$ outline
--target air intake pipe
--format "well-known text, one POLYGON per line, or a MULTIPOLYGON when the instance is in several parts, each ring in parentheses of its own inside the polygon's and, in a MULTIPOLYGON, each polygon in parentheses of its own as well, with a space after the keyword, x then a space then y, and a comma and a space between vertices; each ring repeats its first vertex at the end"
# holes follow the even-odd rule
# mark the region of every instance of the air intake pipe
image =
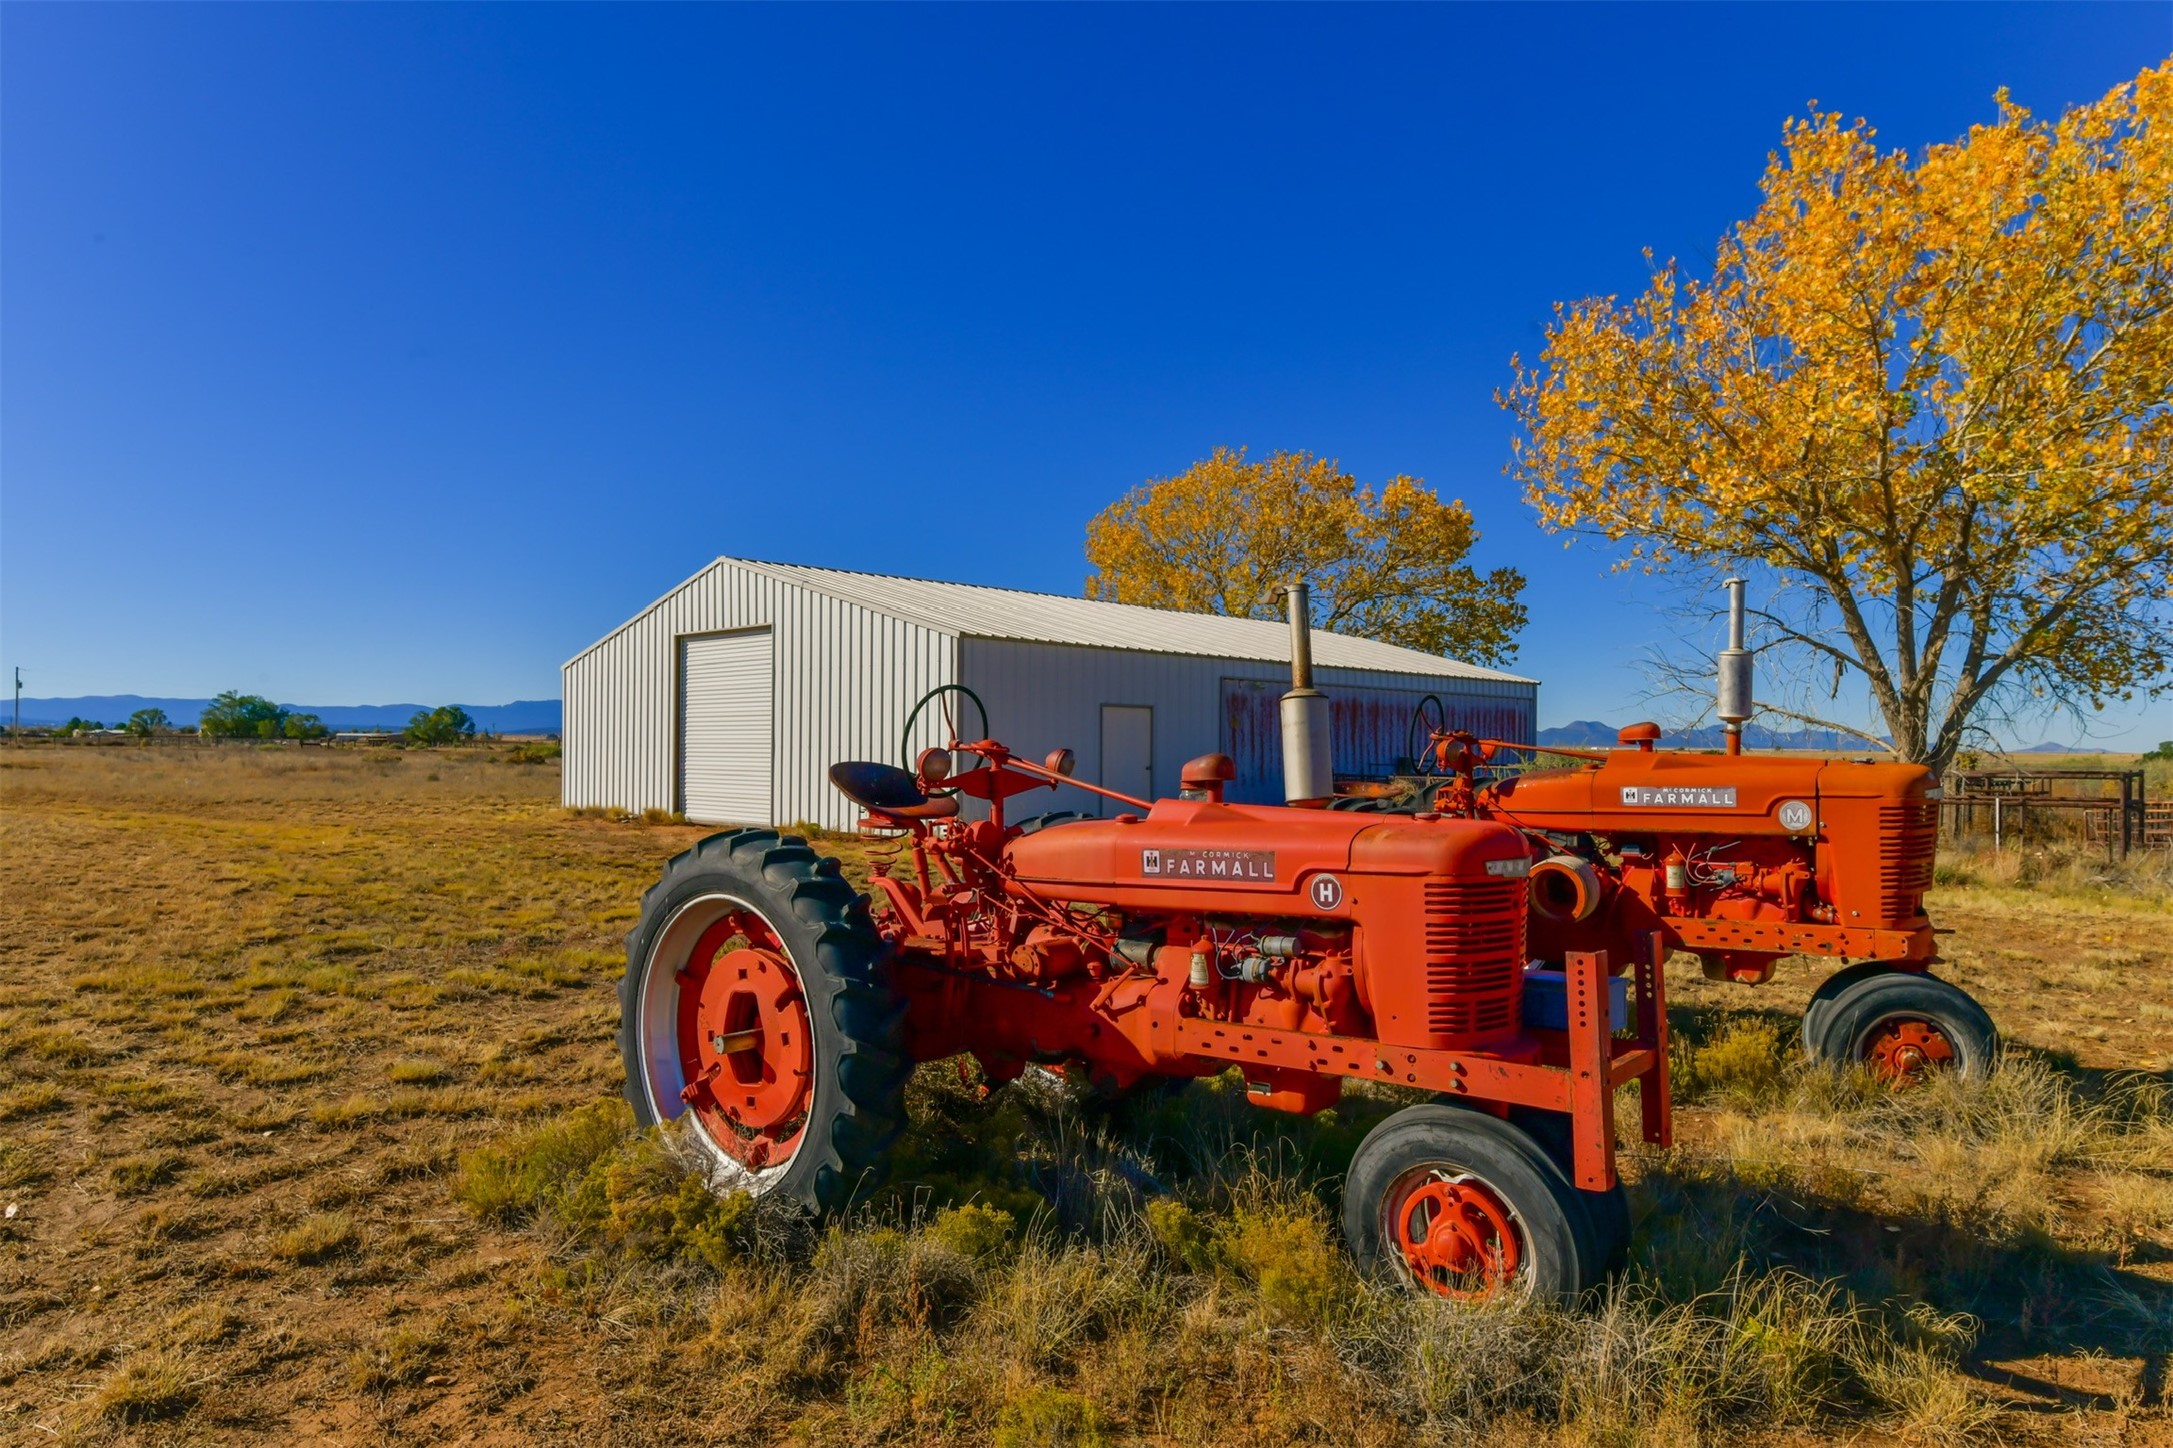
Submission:
POLYGON ((1280 698, 1280 712, 1286 804, 1318 804, 1331 798, 1333 789, 1329 699, 1313 687, 1310 642, 1309 589, 1302 580, 1286 586, 1292 649, 1292 689, 1280 698))
POLYGON ((1724 581, 1730 593, 1729 614, 1729 644, 1718 656, 1717 703, 1716 713, 1722 722, 1726 738, 1726 754, 1733 756, 1741 753, 1743 724, 1753 716, 1753 656, 1745 647, 1744 579, 1736 577, 1724 581))

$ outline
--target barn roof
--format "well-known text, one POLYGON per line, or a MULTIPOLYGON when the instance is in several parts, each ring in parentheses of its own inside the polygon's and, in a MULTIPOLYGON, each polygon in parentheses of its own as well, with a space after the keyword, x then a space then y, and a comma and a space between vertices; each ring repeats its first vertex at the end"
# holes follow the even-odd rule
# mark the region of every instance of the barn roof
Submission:
MULTIPOLYGON (((722 556, 650 608, 654 609, 716 566, 745 570, 954 636, 1098 647, 1288 663, 1290 654, 1287 623, 1190 613, 1067 596, 722 556)), ((1311 635, 1315 665, 1533 685, 1529 678, 1391 644, 1317 629, 1311 635)))

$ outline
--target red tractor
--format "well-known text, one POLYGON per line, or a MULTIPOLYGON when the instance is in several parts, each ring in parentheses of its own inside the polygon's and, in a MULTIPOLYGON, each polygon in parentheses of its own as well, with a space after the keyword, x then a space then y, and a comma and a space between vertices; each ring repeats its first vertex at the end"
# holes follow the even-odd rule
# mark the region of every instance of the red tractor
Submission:
POLYGON ((1622 730, 1624 749, 1602 752, 1550 750, 1593 761, 1584 767, 1537 769, 1480 782, 1475 769, 1517 746, 1452 732, 1434 736, 1428 752, 1450 781, 1431 796, 1428 813, 1502 821, 1524 831, 1538 855, 1531 874, 1528 938, 1535 959, 1557 959, 1579 950, 1605 951, 1614 959, 1657 934, 1667 950, 1696 953, 1710 978, 1762 985, 1788 955, 1857 961, 1823 981, 1806 1010, 1801 1041, 1813 1060, 1859 1063, 1898 1086, 1939 1068, 1974 1074, 1990 1069, 1998 1048, 1993 1023, 1973 997, 1928 972, 1939 957, 1923 898, 1931 883, 1938 810, 1934 775, 1920 766, 1763 755, 1723 755, 1654 749, 1658 729, 1649 723, 1622 730))
POLYGON ((1603 951, 1615 963, 1635 958, 1657 934, 1665 949, 1696 953, 1710 978, 1762 985, 1789 955, 1857 961, 1823 981, 1806 1010, 1801 1041, 1812 1059, 1863 1065, 1899 1086, 1939 1068, 1977 1074, 1989 1069, 1998 1051, 1994 1024, 1973 997, 1928 972, 1938 958, 1923 899, 1932 882, 1938 823, 1938 779, 1924 766, 1740 752, 1740 726, 1749 716, 1749 654, 1742 649, 1741 582, 1734 580, 1732 642, 1721 654, 1720 716, 1728 729, 1726 754, 1656 749, 1660 729, 1649 722, 1621 730, 1618 751, 1548 750, 1589 764, 1478 777, 1509 752, 1531 749, 1432 725, 1421 706, 1411 733, 1428 735, 1418 763, 1431 780, 1404 795, 1404 808, 1510 824, 1524 833, 1534 853, 1527 938, 1534 958, 1556 961, 1576 951, 1603 951))
POLYGON ((1361 1142, 1346 1179, 1342 1227, 1354 1255, 1418 1288, 1455 1296, 1516 1289, 1567 1302, 1596 1280, 1624 1245, 1628 1222, 1614 1163, 1614 1091, 1638 1082, 1645 1139, 1669 1141, 1666 1030, 1656 939, 1629 943, 1627 960, 1572 948, 1558 971, 1529 971, 1527 884, 1538 855, 1527 832, 1498 820, 1330 811, 1321 709, 1299 634, 1298 686, 1286 700, 1286 793, 1305 807, 1229 804, 1230 759, 1212 753, 1189 764, 1177 799, 1139 800, 1072 778, 1068 750, 1034 763, 983 737, 920 753, 911 769, 863 762, 835 765, 831 778, 898 847, 874 872, 874 907, 804 841, 760 828, 716 834, 673 860, 644 900, 621 993, 628 1092, 641 1123, 680 1119, 712 1168, 713 1183, 835 1211, 866 1191, 902 1122, 904 1078, 915 1063, 970 1055, 994 1083, 1036 1064, 1081 1068, 1110 1086, 1239 1070, 1253 1105, 1307 1114, 1336 1103, 1346 1080, 1388 1083, 1433 1095, 1386 1118, 1361 1142), (1014 818, 1014 800, 1068 783, 1123 807, 1112 819, 1014 818))

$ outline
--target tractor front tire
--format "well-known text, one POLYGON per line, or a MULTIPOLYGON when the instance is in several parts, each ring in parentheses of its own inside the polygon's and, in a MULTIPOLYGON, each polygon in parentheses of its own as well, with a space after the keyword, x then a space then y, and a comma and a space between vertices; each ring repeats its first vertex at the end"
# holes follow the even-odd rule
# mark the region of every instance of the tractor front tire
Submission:
POLYGON ((1403 1109, 1383 1121, 1362 1141, 1346 1177, 1342 1218, 1346 1243, 1361 1266, 1413 1289, 1453 1298, 1478 1298, 1501 1292, 1527 1293, 1548 1304, 1572 1305, 1599 1272, 1587 1221, 1571 1190, 1539 1144, 1518 1128, 1483 1112, 1428 1102, 1403 1109))
POLYGON ((711 836, 674 858, 644 897, 619 994, 626 1091, 639 1127, 680 1120, 714 1190, 776 1197, 820 1213, 839 1210, 879 1180, 887 1151, 904 1121, 903 1088, 909 1068, 901 1048, 903 1006, 888 983, 885 949, 864 900, 842 877, 836 860, 817 855, 802 839, 764 829, 742 829, 711 836))
POLYGON ((1859 982, 1877 975, 1895 973, 1903 968, 1886 961, 1865 961, 1833 973, 1820 983, 1807 1004, 1802 1018, 1800 1037, 1806 1054, 1814 1060, 1823 1059, 1818 1053, 1817 1045, 1833 1003, 1837 998, 1859 982))
POLYGON ((1807 1054, 1814 1060, 1843 1065, 1860 1064, 1896 1086, 1906 1085, 1934 1071, 1949 1070, 1979 1078, 1992 1070, 1999 1049, 1996 1028, 1979 1003, 1954 985, 1922 972, 1880 968, 1845 981, 1839 990, 1806 1012, 1803 1040, 1807 1054))
POLYGON ((1632 1225, 1626 1190, 1620 1180, 1606 1191, 1588 1191, 1575 1185, 1572 1119, 1565 1113, 1524 1106, 1510 1108, 1509 1122, 1522 1128, 1545 1152, 1550 1164, 1556 1168, 1590 1225, 1593 1257, 1603 1271, 1613 1271, 1626 1264, 1632 1225))

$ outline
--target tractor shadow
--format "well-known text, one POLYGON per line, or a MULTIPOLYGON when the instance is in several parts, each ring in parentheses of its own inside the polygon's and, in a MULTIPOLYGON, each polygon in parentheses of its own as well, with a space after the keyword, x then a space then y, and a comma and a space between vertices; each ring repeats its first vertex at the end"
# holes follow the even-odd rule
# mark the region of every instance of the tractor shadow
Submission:
MULTIPOLYGON (((2025 1413, 2168 1407, 2173 1354, 2173 1285, 2158 1271, 2173 1255, 2157 1244, 2133 1241, 2123 1255, 2066 1244, 2039 1230, 1985 1231, 1958 1209, 1949 1215, 1868 1206, 1863 1179, 1810 1155, 1798 1160, 1778 1145, 1768 1160, 1733 1162, 1698 1153, 1635 1151, 1627 1174, 1634 1222, 1630 1266, 1678 1303, 1723 1289, 1737 1271, 1788 1271, 1839 1285, 1909 1338, 1911 1312, 1973 1317, 1981 1327, 1961 1366, 1987 1390, 2025 1413), (2121 1398, 2043 1379, 2009 1365, 2020 1360, 2094 1355, 2137 1366, 2136 1390, 2121 1398)), ((1340 1207, 1341 1179, 1358 1144, 1380 1119, 1425 1096, 1397 1088, 1352 1089, 1334 1109, 1309 1118, 1266 1113, 1249 1104, 1235 1079, 1151 1083, 1109 1097, 1032 1074, 985 1097, 947 1068, 923 1067, 896 1178, 927 1203, 978 1198, 1069 1233, 1100 1234, 1162 1195, 1224 1206, 1266 1178, 1317 1198, 1333 1217, 1340 1207)), ((1797 1017, 1788 1011, 1700 1004, 1670 1007, 1677 1043, 1692 1055, 1750 1026, 1764 1031, 1763 1077, 1742 1085, 1777 1094, 1807 1068, 1797 1058, 1797 1017)), ((2091 1071, 2038 1052, 2083 1102, 2099 1102, 2137 1074, 2091 1071)), ((1703 1103, 1677 1098, 1686 1113, 1727 1104, 1724 1085, 1703 1103)), ((1619 1121, 1634 1132, 1634 1096, 1618 1100, 1619 1121)))
POLYGON ((2124 1406, 2117 1397, 2053 1383, 2001 1365, 2017 1358, 2090 1355, 2138 1362, 2140 1395, 2126 1406, 2164 1407, 2169 1364, 2173 1364, 2173 1285, 2137 1269, 2173 1259, 2163 1248, 2115 1255, 2067 1247, 2036 1231, 1997 1241, 1963 1223, 1875 1212, 1825 1199, 1786 1182, 1766 1186, 1658 1164, 1645 1171, 1631 1187, 1634 1225, 1630 1261, 1678 1301, 1720 1288, 1739 1261, 1755 1271, 1793 1270, 1815 1280, 1837 1280, 1860 1302, 1903 1317, 1918 1303, 1943 1317, 1965 1312, 1982 1326, 1962 1368, 1986 1387, 2014 1397, 2017 1410, 2050 1413, 2124 1406))
MULTIPOLYGON (((2031 1376, 2001 1364, 2036 1357, 2098 1356, 2137 1363, 2140 1377, 2126 1406, 2165 1407, 2173 1368, 2173 1283, 2154 1270, 2173 1260, 2173 1251, 2154 1241, 2129 1239, 2119 1251, 2059 1241, 2039 1226, 1987 1229, 1962 1208, 1913 1212, 1874 1209, 1863 1202, 1865 1181, 1813 1151, 1797 1158, 1779 1135, 1755 1161, 1723 1161, 1693 1152, 1645 1155, 1630 1192, 1636 1226, 1631 1259, 1678 1300, 1719 1287, 1738 1260, 1754 1270, 1792 1270, 1814 1279, 1839 1281, 1859 1302, 1902 1317, 1915 1304, 1943 1316, 1967 1313, 1980 1327, 1963 1365, 1979 1382, 2012 1398, 2018 1411, 2053 1412, 2121 1407, 2122 1399, 2031 1376)), ((1677 1065, 1677 1108, 1773 1109, 1809 1067, 1800 1058, 1799 1019, 1791 1012, 1700 1003, 1669 1008, 1677 1065), (1747 1030, 1768 1032, 1780 1058, 1738 1048, 1747 1030)), ((2157 1111, 2152 1096, 2173 1087, 2173 1074, 2087 1068, 2064 1053, 2008 1045, 2009 1059, 2036 1065, 2060 1081, 2083 1111, 2157 1111)), ((1910 1137, 1865 1119, 1867 1132, 1893 1131, 1896 1156, 1907 1153, 1910 1137)))

